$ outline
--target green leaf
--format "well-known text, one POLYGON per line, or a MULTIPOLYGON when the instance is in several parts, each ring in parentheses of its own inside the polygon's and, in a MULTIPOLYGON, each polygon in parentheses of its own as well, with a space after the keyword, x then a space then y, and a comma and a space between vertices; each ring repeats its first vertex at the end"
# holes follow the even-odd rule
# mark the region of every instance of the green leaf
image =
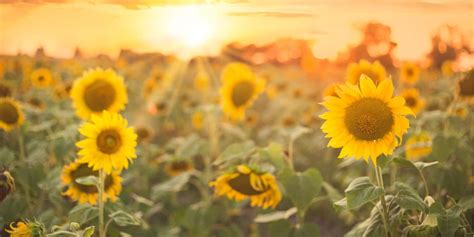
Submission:
POLYGON ((95 231, 95 227, 93 226, 89 226, 91 227, 87 227, 83 232, 82 237, 92 237, 95 231))
POLYGON ((241 143, 235 143, 227 147, 214 162, 214 165, 221 165, 225 163, 232 163, 238 161, 243 158, 247 157, 255 151, 255 146, 254 142, 249 140, 241 143))
POLYGON ((284 220, 289 218, 293 215, 297 213, 297 208, 293 207, 285 211, 275 211, 265 214, 261 214, 257 216, 254 220, 254 222, 259 223, 265 223, 272 222, 280 220, 284 220))
POLYGON ((88 222, 98 217, 98 208, 90 205, 88 204, 81 204, 83 205, 78 205, 73 208, 69 213, 69 221, 73 222, 77 222, 81 224, 87 223, 88 222))
POLYGON ((269 236, 276 237, 290 237, 290 236, 292 229, 291 223, 287 220, 279 220, 281 221, 271 222, 268 226, 270 234, 269 236))
POLYGON ((449 158, 449 157, 452 153, 456 151, 457 147, 458 147, 459 139, 453 136, 447 137, 446 137, 442 135, 437 135, 433 140, 433 148, 432 152, 430 156, 431 160, 443 161, 449 158))
POLYGON ((397 192, 396 200, 399 205, 406 210, 418 210, 425 213, 428 207, 415 190, 406 184, 400 182, 396 182, 394 185, 397 192))
POLYGON ((294 128, 290 131, 290 141, 293 142, 300 137, 305 134, 312 132, 312 129, 306 127, 300 126, 298 126, 294 128))
POLYGON ((264 159, 269 161, 275 166, 276 170, 281 171, 286 168, 287 168, 285 160, 284 153, 282 145, 275 143, 271 143, 266 147, 264 148, 259 150, 259 156, 264 159))
POLYGON ((153 187, 151 193, 151 198, 154 200, 158 199, 164 195, 170 192, 177 192, 181 190, 188 182, 192 174, 188 173, 184 173, 182 174, 174 177, 168 180, 153 187))
POLYGON ((8 165, 12 163, 15 159, 15 155, 14 152, 6 147, 1 147, 0 150, 0 163, 3 165, 8 165))
POLYGON ((122 210, 120 210, 109 214, 109 217, 119 226, 123 226, 121 227, 128 226, 136 226, 141 225, 142 221, 138 218, 122 210))
POLYGON ((392 162, 394 158, 393 156, 389 156, 381 155, 377 160, 377 165, 382 168, 382 169, 386 167, 391 163, 392 163, 392 162))
POLYGON ((415 162, 414 165, 415 165, 417 169, 422 170, 425 168, 436 165, 440 162, 436 161, 434 162, 415 162))
POLYGON ((88 186, 92 186, 97 185, 99 181, 98 177, 97 177, 93 175, 89 175, 91 176, 81 177, 76 179, 75 181, 80 184, 88 186))
POLYGON ((347 198, 344 197, 344 198, 338 201, 334 202, 333 201, 333 206, 336 210, 337 211, 346 210, 347 208, 347 198))
POLYGON ((458 203, 458 204, 463 210, 464 211, 471 210, 469 209, 474 209, 474 195, 472 195, 470 196, 461 198, 458 203))
POLYGON ((319 228, 317 225, 310 223, 305 223, 299 228, 297 228, 293 235, 293 237, 320 237, 319 228))
POLYGON ((442 237, 453 237, 458 228, 459 228, 460 220, 459 216, 457 216, 453 214, 447 214, 443 215, 439 215, 437 218, 438 224, 438 229, 441 234, 442 237))
POLYGON ((371 183, 369 177, 359 177, 354 180, 350 183, 348 187, 345 191, 347 202, 347 209, 355 209, 360 207, 369 202, 373 201, 382 196, 384 191, 381 187, 378 187, 371 183))
POLYGON ((282 182, 284 185, 287 194, 297 208, 302 211, 306 209, 310 205, 312 200, 318 195, 322 187, 323 179, 319 171, 313 168, 311 168, 302 173, 297 173, 288 177, 283 178, 282 182))

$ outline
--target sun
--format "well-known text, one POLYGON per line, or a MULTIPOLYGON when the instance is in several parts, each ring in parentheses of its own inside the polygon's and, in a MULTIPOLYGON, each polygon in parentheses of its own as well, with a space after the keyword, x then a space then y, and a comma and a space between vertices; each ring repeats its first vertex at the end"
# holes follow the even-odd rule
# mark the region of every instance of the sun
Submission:
POLYGON ((170 9, 168 17, 165 24, 167 36, 176 42, 181 44, 190 50, 198 48, 202 46, 209 41, 213 32, 213 23, 207 16, 206 12, 199 6, 195 5, 189 6, 181 6, 174 9, 170 9))

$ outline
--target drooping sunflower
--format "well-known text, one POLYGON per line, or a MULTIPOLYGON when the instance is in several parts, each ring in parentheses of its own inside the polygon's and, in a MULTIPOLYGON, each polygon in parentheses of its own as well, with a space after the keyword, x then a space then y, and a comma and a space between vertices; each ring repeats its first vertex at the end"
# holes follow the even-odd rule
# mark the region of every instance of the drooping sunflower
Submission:
POLYGON ((406 158, 410 160, 417 161, 424 157, 428 156, 432 151, 432 138, 426 133, 420 133, 414 135, 407 139, 405 146, 405 148, 406 158))
POLYGON ((53 84, 53 78, 51 73, 49 69, 45 68, 37 68, 39 69, 35 69, 31 74, 31 77, 30 77, 32 85, 35 87, 40 88, 44 88, 48 87, 53 84))
MULTIPOLYGON (((83 178, 89 176, 94 176, 99 177, 99 172, 95 171, 86 164, 84 163, 75 162, 64 166, 61 176, 61 181, 63 185, 67 186, 67 190, 62 194, 69 197, 74 201, 78 201, 80 204, 87 203, 94 205, 98 202, 98 191, 97 186, 93 185, 87 185, 81 184, 76 181, 79 178, 83 178)), ((105 194, 103 198, 105 202, 109 198, 112 202, 116 201, 118 196, 121 191, 121 178, 118 172, 113 172, 105 176, 105 184, 104 188, 105 194)))
POLYGON ((96 115, 102 113, 102 111, 106 110, 113 113, 118 112, 124 109, 125 105, 128 101, 127 92, 122 77, 117 75, 112 69, 104 70, 100 68, 89 70, 84 72, 81 78, 75 80, 70 93, 77 115, 81 118, 85 120, 89 119, 94 114, 96 115))
POLYGON ((2 129, 7 132, 9 132, 14 129, 17 128, 23 124, 24 120, 24 115, 21 109, 21 107, 19 103, 15 100, 11 98, 5 98, 7 97, 3 98, 0 98, 0 129, 2 129))
POLYGON ((470 70, 461 80, 460 79, 457 85, 457 93, 458 97, 465 101, 470 103, 474 103, 474 69, 470 70))
POLYGON ((219 196, 227 196, 230 200, 241 201, 247 199, 251 200, 251 206, 257 206, 266 209, 270 207, 274 208, 278 205, 282 198, 282 196, 275 177, 271 174, 266 172, 259 172, 246 165, 239 165, 231 172, 222 175, 208 185, 215 188, 215 194, 219 196))
POLYGON ((42 223, 34 222, 20 220, 18 221, 12 222, 8 227, 3 230, 10 235, 6 235, 8 236, 13 237, 29 237, 44 236, 45 233, 45 229, 42 223))
POLYGON ((12 95, 12 91, 10 86, 8 84, 1 82, 0 83, 0 97, 10 97, 12 95))
POLYGON ((1 202, 5 199, 8 194, 15 190, 15 183, 14 179, 8 171, 1 171, 0 174, 0 202, 1 202))
POLYGON ((250 107, 257 98, 259 94, 263 92, 265 86, 265 82, 263 79, 256 77, 247 65, 239 63, 231 63, 225 67, 222 73, 221 78, 222 86, 220 90, 220 101, 223 112, 233 121, 241 121, 245 116, 246 109, 250 107))
POLYGON ((346 74, 346 81, 354 85, 359 84, 359 80, 363 74, 367 76, 372 80, 373 80, 376 85, 386 79, 386 72, 384 66, 380 62, 376 61, 373 64, 366 60, 360 60, 359 63, 352 63, 348 66, 346 74))
POLYGON ((414 63, 412 63, 408 62, 403 64, 400 70, 400 77, 401 81, 409 84, 413 84, 417 82, 419 78, 421 69, 414 63))
POLYGON ((393 91, 393 83, 388 79, 382 81, 376 86, 374 82, 366 76, 361 76, 359 85, 353 85, 349 83, 337 87, 336 92, 339 97, 330 96, 324 98, 325 101, 321 104, 329 110, 320 116, 325 121, 321 127, 322 131, 326 133, 326 137, 331 138, 328 144, 329 147, 342 148, 338 158, 354 157, 357 159, 363 158, 367 161, 370 157, 375 164, 379 155, 383 154, 387 155, 392 154, 395 147, 399 145, 403 135, 409 127, 409 121, 405 115, 414 115, 411 109, 406 106, 403 97, 398 96, 392 97, 393 91))
POLYGON ((127 120, 122 117, 121 115, 105 111, 100 115, 92 115, 91 121, 84 124, 79 128, 79 132, 86 138, 76 143, 76 147, 80 148, 78 161, 81 163, 86 163, 95 170, 103 169, 107 174, 111 174, 113 170, 120 172, 123 169, 128 167, 130 161, 137 158, 135 151, 137 135, 135 133, 132 127, 127 127, 127 120))
POLYGON ((164 166, 165 171, 168 175, 173 177, 181 174, 188 171, 193 170, 193 164, 190 162, 186 160, 174 160, 166 163, 165 168, 164 166))
POLYGON ((401 92, 401 96, 405 99, 405 105, 411 109, 415 114, 419 114, 417 113, 424 108, 425 104, 425 100, 421 97, 419 92, 417 89, 413 88, 409 88, 401 92))

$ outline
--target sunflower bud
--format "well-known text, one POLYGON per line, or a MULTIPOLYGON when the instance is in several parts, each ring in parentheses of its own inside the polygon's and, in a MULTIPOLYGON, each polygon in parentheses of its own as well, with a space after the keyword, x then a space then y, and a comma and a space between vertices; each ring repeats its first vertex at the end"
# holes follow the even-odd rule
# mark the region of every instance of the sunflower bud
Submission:
POLYGON ((15 189, 15 185, 14 180, 10 173, 8 171, 4 171, 0 173, 0 202, 4 200, 9 193, 15 189))

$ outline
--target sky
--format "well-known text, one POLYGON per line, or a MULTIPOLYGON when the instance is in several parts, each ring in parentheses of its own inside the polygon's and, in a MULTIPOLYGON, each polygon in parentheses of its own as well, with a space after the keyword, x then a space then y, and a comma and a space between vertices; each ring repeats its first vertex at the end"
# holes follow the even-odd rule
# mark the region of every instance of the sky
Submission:
POLYGON ((314 40, 314 55, 321 58, 333 58, 348 45, 357 43, 361 36, 358 30, 365 22, 376 21, 389 25, 392 29, 392 38, 399 44, 394 54, 401 59, 414 60, 421 58, 429 51, 431 34, 439 27, 446 24, 458 26, 466 33, 474 45, 474 3, 470 0, 269 0, 63 0, 0 0, 0 54, 34 53, 38 47, 43 47, 48 55, 58 57, 67 58, 72 56, 76 47, 80 48, 85 55, 105 54, 115 57, 123 47, 138 52, 156 52, 171 53, 185 56, 205 54, 217 55, 222 46, 231 42, 251 43, 262 45, 279 39, 289 37, 314 40))

